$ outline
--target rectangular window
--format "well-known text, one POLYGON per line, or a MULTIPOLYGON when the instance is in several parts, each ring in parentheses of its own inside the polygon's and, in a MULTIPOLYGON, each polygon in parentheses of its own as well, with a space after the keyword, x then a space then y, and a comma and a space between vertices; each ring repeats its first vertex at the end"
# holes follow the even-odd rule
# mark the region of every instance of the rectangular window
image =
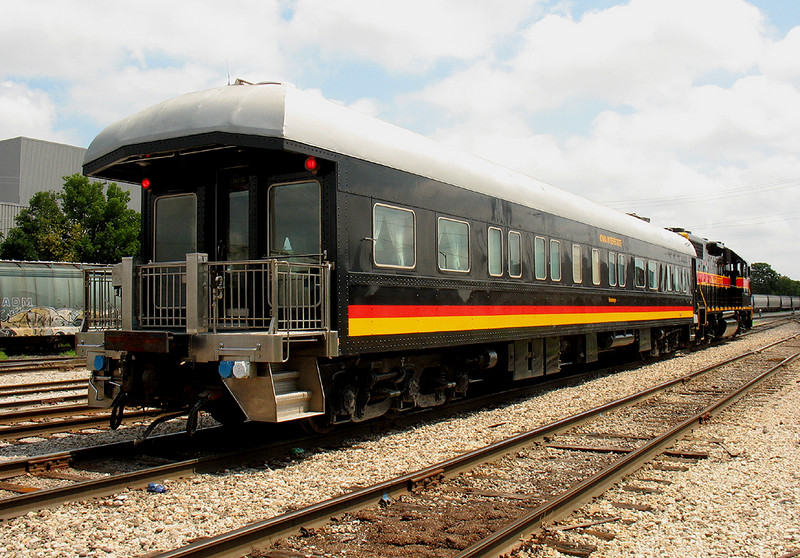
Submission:
POLYGON ((306 256, 319 255, 321 251, 321 208, 319 183, 314 181, 274 185, 269 190, 269 232, 270 254, 280 256, 306 256))
POLYGON ((469 252, 469 233, 470 229, 468 223, 440 217, 438 220, 438 265, 440 270, 467 272, 470 270, 469 252))
POLYGON ((373 256, 375 265, 380 266, 411 269, 415 267, 415 213, 410 210, 375 203, 373 211, 373 256))
POLYGON ((503 273, 503 245, 502 232, 499 228, 493 227, 489 227, 488 232, 488 262, 489 274, 493 276, 501 276, 503 273))
POLYGON ((672 278, 673 280, 672 270, 672 266, 667 264, 666 269, 666 290, 669 292, 673 291, 673 285, 672 278))
POLYGON ((673 285, 675 292, 679 292, 683 290, 681 286, 680 278, 681 274, 681 268, 678 266, 673 266, 673 285))
POLYGON ((510 231, 508 237, 508 249, 509 253, 508 258, 509 275, 515 278, 519 278, 522 276, 521 243, 522 245, 520 232, 510 231))
POLYGON ((573 283, 582 283, 582 247, 577 244, 572 244, 572 265, 573 283))
POLYGON ((644 260, 639 258, 635 258, 634 261, 635 274, 634 276, 635 286, 638 288, 645 288, 646 284, 646 280, 645 265, 644 260))
POLYGON ((536 236, 534 242, 534 257, 535 273, 536 279, 542 280, 546 279, 547 275, 546 248, 546 239, 542 237, 536 236))
POLYGON ((249 193, 247 190, 231 191, 228 197, 229 206, 228 219, 227 260, 245 260, 249 258, 249 193))
POLYGON ((155 201, 154 210, 155 214, 154 261, 164 262, 179 261, 185 261, 187 253, 197 252, 197 201, 195 193, 160 197, 155 201))
POLYGON ((650 290, 658 290, 658 263, 654 261, 650 260, 648 263, 648 282, 650 290))
POLYGON ((614 252, 608 252, 608 276, 609 286, 616 286, 617 282, 616 276, 617 262, 617 254, 614 252))
POLYGON ((561 260, 560 241, 556 240, 550 240, 550 276, 553 281, 561 281, 561 260))
POLYGON ((594 285, 601 285, 601 266, 600 253, 599 249, 592 248, 592 280, 594 285))
POLYGON ((624 254, 618 254, 618 267, 617 269, 618 283, 620 287, 624 287, 626 285, 627 277, 627 256, 624 254))

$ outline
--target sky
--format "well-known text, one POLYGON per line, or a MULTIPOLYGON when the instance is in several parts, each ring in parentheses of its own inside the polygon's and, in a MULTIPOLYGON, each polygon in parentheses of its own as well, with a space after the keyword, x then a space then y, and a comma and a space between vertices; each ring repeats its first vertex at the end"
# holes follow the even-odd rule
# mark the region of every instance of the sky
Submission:
POLYGON ((284 81, 619 210, 647 217, 656 225, 683 228, 726 245, 751 262, 767 262, 779 273, 800 281, 800 53, 800 0, 404 0, 400 2, 365 0, 141 0, 136 2, 97 0, 0 0, 0 139, 25 136, 86 147, 105 126, 150 105, 187 92, 220 86, 238 78, 250 81, 284 81))

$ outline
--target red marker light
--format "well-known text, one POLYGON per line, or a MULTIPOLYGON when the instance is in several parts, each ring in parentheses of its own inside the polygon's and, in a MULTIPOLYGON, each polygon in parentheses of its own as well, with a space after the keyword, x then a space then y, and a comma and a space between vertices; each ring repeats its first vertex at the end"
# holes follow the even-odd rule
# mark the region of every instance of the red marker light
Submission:
POLYGON ((144 178, 141 183, 141 184, 144 189, 148 189, 150 187, 151 183, 149 179, 148 178, 144 178))
POLYGON ((312 172, 316 172, 319 168, 319 164, 315 157, 311 156, 305 160, 305 167, 308 171, 312 172))

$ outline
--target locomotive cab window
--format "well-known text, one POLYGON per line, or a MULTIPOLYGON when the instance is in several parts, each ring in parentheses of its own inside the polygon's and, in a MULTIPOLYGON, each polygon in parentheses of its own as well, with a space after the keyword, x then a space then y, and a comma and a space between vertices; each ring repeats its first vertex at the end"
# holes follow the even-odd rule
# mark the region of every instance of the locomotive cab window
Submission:
POLYGON ((503 273, 503 237, 502 232, 499 228, 493 227, 489 227, 488 232, 488 268, 490 276, 501 276, 503 273))
POLYGON ((272 185, 269 190, 269 244, 271 256, 318 256, 321 252, 321 217, 320 188, 318 183, 312 181, 272 185))
POLYGON ((547 275, 546 248, 546 240, 542 237, 536 236, 534 240, 534 255, 535 275, 536 279, 542 280, 546 279, 547 275))
POLYGON ((645 265, 644 260, 640 258, 634 258, 634 283, 637 288, 645 288, 646 284, 646 280, 645 265))
POLYGON ((373 210, 373 257, 376 266, 402 268, 410 269, 415 267, 416 246, 415 241, 415 214, 411 210, 380 204, 375 204, 373 210))
POLYGON ((440 217, 438 221, 438 266, 440 270, 466 272, 470 271, 469 250, 469 223, 440 217))
POLYGON ((510 231, 508 235, 508 252, 509 250, 508 261, 509 275, 514 278, 518 278, 522 277, 521 243, 521 233, 514 231, 510 231))
POLYGON ((159 197, 154 204, 155 221, 154 240, 154 261, 185 261, 187 253, 193 253, 197 251, 197 199, 194 193, 159 197), (183 226, 175 226, 179 222, 183 226))

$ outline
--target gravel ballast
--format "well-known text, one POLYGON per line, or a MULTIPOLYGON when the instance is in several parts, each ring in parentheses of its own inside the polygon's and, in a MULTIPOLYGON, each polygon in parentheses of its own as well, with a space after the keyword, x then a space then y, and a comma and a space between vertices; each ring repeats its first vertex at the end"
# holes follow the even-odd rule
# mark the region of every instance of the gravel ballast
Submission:
MULTIPOLYGON (((182 545, 197 537, 210 536, 415 469, 420 468, 570 414, 584 410, 800 331, 800 325, 790 324, 768 332, 751 335, 736 342, 587 381, 581 385, 556 390, 498 408, 357 441, 348 447, 306 453, 301 460, 287 456, 286 461, 166 482, 166 494, 134 490, 96 500, 68 504, 3 522, 0 526, 0 556, 45 556, 129 557, 182 545)), ((737 459, 726 454, 706 460, 675 476, 663 495, 665 504, 653 504, 656 512, 625 515, 637 521, 622 528, 615 525, 616 539, 600 544, 593 556, 775 556, 800 545, 797 535, 800 501, 796 494, 800 473, 798 450, 800 386, 793 382, 792 389, 778 394, 771 404, 748 411, 747 419, 730 411, 735 431, 708 434, 725 440, 725 446, 744 450, 737 459), (690 476, 716 466, 729 468, 706 472, 711 483, 690 476), (770 550, 740 551, 742 542, 770 550), (675 501, 667 506, 667 494, 675 501)), ((36 442, 38 454, 86 444, 91 433, 36 442)), ((29 453, 24 444, 0 447, 0 458, 10 459, 29 453)), ((535 556, 561 556, 557 551, 548 548, 531 551, 535 556)), ((139 428, 110 434, 121 437, 135 435, 139 428)), ((721 417, 704 428, 724 427, 721 417)), ((603 506, 602 498, 590 505, 603 506)))

